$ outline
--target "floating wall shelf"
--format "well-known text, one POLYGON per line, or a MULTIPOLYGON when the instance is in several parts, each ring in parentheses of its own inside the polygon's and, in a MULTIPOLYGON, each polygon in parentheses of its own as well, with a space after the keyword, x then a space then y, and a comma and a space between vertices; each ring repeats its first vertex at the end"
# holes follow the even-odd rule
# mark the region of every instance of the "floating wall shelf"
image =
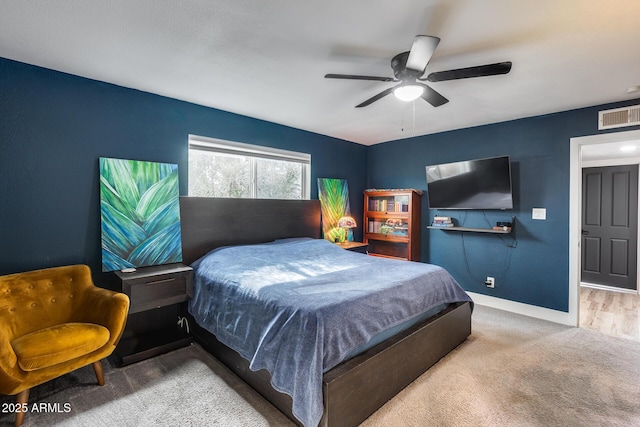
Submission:
POLYGON ((481 233, 502 234, 510 234, 512 231, 512 227, 507 230, 497 230, 485 228, 480 228, 460 227, 456 226, 452 227, 427 226, 427 228, 432 229, 437 229, 445 231, 452 231, 475 232, 481 233))
POLYGON ((511 222, 512 226, 506 230, 502 229, 484 228, 479 228, 456 226, 451 227, 433 226, 427 226, 427 228, 432 229, 437 229, 445 231, 475 232, 478 233, 501 234, 510 234, 514 231, 515 223, 515 217, 512 217, 511 222))

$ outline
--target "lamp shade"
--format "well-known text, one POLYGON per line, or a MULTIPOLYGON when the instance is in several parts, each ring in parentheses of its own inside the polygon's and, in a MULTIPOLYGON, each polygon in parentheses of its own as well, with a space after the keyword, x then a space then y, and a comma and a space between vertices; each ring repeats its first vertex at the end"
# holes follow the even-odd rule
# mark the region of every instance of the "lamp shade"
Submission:
POLYGON ((393 90, 394 95, 399 99, 406 102, 412 101, 418 98, 423 94, 424 90, 422 86, 415 84, 409 84, 403 85, 398 87, 393 90))
POLYGON ((356 222, 354 218, 349 216, 344 216, 339 219, 337 226, 341 228, 354 228, 357 226, 356 222))

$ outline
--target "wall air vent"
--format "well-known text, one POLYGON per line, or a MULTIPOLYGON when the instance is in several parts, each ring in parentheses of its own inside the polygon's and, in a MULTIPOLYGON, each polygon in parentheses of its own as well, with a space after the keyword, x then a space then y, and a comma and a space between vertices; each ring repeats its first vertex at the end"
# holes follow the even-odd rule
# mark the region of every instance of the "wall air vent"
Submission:
POLYGON ((601 111, 599 113, 598 129, 602 130, 622 127, 640 125, 640 105, 627 107, 601 111))

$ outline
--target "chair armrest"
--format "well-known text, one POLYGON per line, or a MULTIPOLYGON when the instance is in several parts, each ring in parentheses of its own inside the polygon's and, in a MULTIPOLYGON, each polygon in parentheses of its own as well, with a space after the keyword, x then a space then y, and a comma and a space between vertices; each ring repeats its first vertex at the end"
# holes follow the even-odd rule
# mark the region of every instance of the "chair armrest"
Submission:
POLYGON ((76 311, 73 316, 75 321, 98 324, 107 328, 110 332, 111 336, 108 343, 115 346, 118 342, 124 330, 129 308, 129 299, 126 294, 97 287, 92 285, 87 287, 83 293, 76 311))
POLYGON ((7 335, 4 331, 0 331, 0 394, 9 394, 13 389, 23 381, 16 376, 22 372, 17 364, 17 357, 10 343, 7 335))

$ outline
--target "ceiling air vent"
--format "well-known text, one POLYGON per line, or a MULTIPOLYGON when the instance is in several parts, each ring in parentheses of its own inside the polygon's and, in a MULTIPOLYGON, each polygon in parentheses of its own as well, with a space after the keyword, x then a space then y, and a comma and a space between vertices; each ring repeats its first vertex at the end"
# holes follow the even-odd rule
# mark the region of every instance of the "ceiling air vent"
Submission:
POLYGON ((598 129, 600 130, 616 128, 629 126, 640 125, 640 105, 633 106, 615 109, 600 111, 599 116, 598 129))

